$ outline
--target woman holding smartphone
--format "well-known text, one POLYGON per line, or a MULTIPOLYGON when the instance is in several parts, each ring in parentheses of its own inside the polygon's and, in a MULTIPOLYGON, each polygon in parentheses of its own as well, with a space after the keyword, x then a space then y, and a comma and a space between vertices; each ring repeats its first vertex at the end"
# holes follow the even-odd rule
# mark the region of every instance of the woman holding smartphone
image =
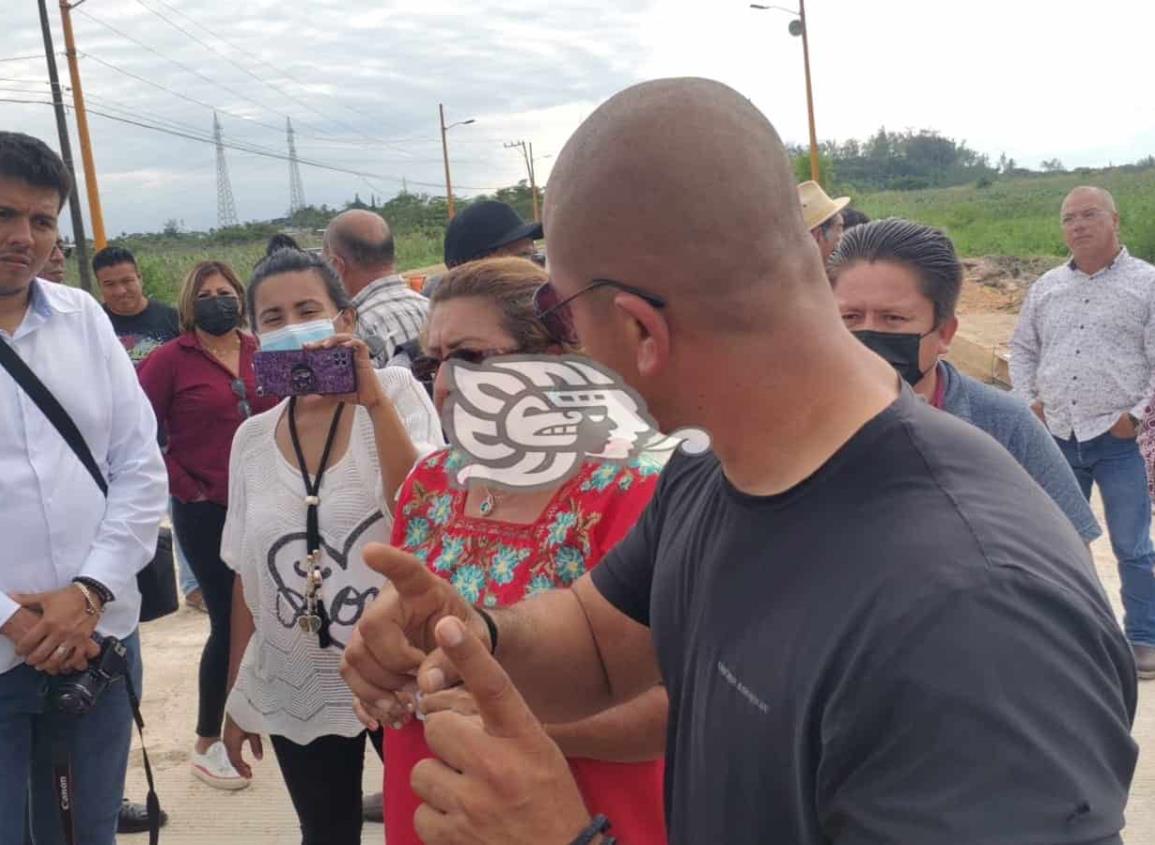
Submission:
POLYGON ((183 282, 178 305, 182 334, 152 352, 138 370, 141 384, 152 404, 167 439, 165 457, 173 500, 173 524, 177 539, 200 586, 210 621, 210 632, 202 653, 199 669, 199 700, 195 747, 191 762, 193 775, 215 789, 237 790, 249 784, 229 763, 220 739, 225 705, 233 572, 220 560, 220 545, 228 501, 229 450, 236 430, 247 417, 271 407, 276 400, 257 396, 253 370, 257 341, 243 330, 246 320, 243 285, 229 264, 206 260, 195 265, 183 282))
MULTIPOLYGON (((264 350, 314 349, 314 363, 331 351, 347 351, 356 376, 356 393, 344 395, 294 395, 239 427, 231 453, 229 506, 220 555, 238 574, 234 589, 230 681, 225 737, 230 762, 246 777, 251 773, 241 751, 246 741, 259 758, 262 734, 268 734, 300 821, 304 845, 354 845, 361 842, 361 781, 366 732, 352 710, 352 695, 339 674, 341 652, 367 604, 376 596, 384 580, 364 564, 361 552, 366 543, 390 538, 395 494, 417 459, 441 445, 440 428, 427 393, 405 368, 373 369, 367 346, 351 335, 356 319, 354 308, 333 269, 320 258, 293 250, 279 250, 257 265, 248 288, 250 310, 264 350)), ((317 378, 317 389, 326 390, 326 375, 317 378)))

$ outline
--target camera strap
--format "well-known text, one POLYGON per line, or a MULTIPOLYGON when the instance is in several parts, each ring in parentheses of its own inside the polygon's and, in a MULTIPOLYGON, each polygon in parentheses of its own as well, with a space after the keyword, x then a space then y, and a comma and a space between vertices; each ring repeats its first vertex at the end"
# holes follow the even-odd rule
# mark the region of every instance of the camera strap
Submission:
POLYGON ((0 363, 58 431, 90 474, 96 484, 106 497, 108 492, 107 482, 98 466, 86 441, 69 414, 43 382, 7 342, 0 340, 0 363))
MULTIPOLYGON (((59 735, 53 742, 53 792, 61 823, 65 845, 76 845, 75 823, 73 816, 74 792, 70 758, 66 744, 59 735)), ((141 740, 141 748, 148 790, 146 803, 149 826, 149 845, 159 845, 160 805, 155 789, 154 778, 143 735, 144 723, 138 698, 130 674, 126 673, 123 677, 126 687, 134 720, 141 740)))
POLYGON ((149 826, 149 845, 158 845, 160 821, 160 806, 158 797, 156 793, 154 778, 143 736, 144 721, 141 713, 139 700, 130 674, 126 673, 124 677, 134 719, 141 742, 142 756, 148 790, 146 800, 146 804, 149 826))

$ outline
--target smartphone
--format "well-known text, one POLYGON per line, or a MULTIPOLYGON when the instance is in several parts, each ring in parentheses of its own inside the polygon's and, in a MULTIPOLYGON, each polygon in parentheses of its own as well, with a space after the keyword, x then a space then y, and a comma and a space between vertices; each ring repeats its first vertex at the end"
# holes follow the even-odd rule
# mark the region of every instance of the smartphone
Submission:
POLYGON ((258 396, 325 395, 355 393, 357 388, 356 370, 353 350, 344 346, 323 349, 256 352, 253 360, 258 396))

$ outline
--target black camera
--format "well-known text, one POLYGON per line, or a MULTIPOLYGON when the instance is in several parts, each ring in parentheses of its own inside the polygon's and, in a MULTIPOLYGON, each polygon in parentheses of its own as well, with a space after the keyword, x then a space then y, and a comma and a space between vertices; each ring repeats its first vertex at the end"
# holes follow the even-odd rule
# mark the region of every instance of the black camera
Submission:
POLYGON ((104 637, 94 634, 93 639, 100 647, 100 653, 85 670, 58 678, 50 694, 50 701, 56 710, 71 716, 82 716, 90 712, 110 684, 125 677, 129 670, 127 651, 125 646, 113 636, 104 637))

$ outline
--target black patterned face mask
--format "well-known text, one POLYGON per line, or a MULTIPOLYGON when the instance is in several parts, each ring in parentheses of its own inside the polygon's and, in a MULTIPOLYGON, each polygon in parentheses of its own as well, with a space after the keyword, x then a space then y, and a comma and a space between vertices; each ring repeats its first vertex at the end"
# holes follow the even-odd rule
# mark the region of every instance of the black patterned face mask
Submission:
POLYGON ((893 366, 898 373, 909 385, 914 386, 926 375, 920 367, 920 356, 921 340, 933 332, 933 329, 925 334, 909 333, 891 333, 868 330, 859 330, 851 333, 867 347, 893 366))

